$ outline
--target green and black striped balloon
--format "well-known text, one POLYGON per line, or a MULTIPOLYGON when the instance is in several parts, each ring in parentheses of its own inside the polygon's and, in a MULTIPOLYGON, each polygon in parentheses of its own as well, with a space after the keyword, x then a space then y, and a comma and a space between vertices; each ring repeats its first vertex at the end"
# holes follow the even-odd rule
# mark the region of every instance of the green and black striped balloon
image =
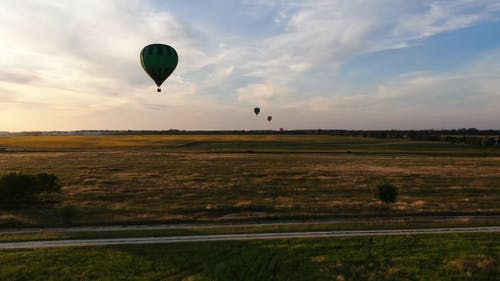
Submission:
POLYGON ((178 63, 178 57, 177 53, 173 47, 163 44, 150 44, 142 49, 140 53, 140 58, 142 67, 146 72, 155 82, 158 87, 158 92, 161 91, 160 87, 163 82, 168 78, 175 69, 178 63))

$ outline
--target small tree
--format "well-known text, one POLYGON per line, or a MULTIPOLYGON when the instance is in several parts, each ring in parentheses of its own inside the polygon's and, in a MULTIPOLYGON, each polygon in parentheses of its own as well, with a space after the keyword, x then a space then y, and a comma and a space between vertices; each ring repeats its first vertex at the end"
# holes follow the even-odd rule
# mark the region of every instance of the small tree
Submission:
POLYGON ((397 187, 390 183, 384 183, 376 186, 373 191, 374 198, 375 198, 379 200, 383 203, 395 203, 397 200, 398 192, 397 187))
POLYGON ((49 193, 53 193, 60 192, 61 188, 61 186, 59 182, 59 178, 56 175, 52 174, 45 173, 41 173, 36 175, 36 178, 38 182, 40 190, 45 194, 45 199, 47 199, 49 194, 49 193))

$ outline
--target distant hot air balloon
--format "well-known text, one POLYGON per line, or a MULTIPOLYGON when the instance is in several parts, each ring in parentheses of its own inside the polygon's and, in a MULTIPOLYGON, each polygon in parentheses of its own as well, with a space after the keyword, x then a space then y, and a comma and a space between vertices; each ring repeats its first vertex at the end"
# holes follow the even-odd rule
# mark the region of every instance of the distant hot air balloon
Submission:
POLYGON ((260 108, 259 107, 255 107, 254 110, 254 112, 257 116, 259 114, 260 110, 260 108))
POLYGON ((143 68, 146 72, 154 81, 158 87, 157 91, 161 93, 161 85, 171 74, 175 69, 178 63, 178 57, 177 53, 174 48, 170 46, 162 44, 151 44, 144 47, 140 53, 140 58, 141 64, 143 68))
POLYGON ((272 116, 268 115, 270 116, 267 116, 267 120, 270 122, 272 120, 272 116))

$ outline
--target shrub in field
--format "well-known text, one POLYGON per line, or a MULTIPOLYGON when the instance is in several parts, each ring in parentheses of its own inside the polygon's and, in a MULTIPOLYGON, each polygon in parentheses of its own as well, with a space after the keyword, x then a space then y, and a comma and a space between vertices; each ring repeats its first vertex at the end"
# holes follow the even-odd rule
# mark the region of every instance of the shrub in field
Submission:
POLYGON ((12 206, 29 203, 35 201, 37 196, 40 192, 40 188, 35 176, 29 174, 15 173, 9 173, 0 177, 0 203, 3 205, 12 206))
POLYGON ((45 173, 41 173, 36 175, 36 179, 42 192, 44 193, 46 198, 47 198, 50 193, 60 192, 61 188, 61 186, 59 182, 59 178, 56 175, 52 174, 45 173))
POLYGON ((395 203, 397 200, 398 192, 397 187, 390 183, 385 183, 377 185, 373 190, 373 194, 375 198, 379 200, 383 203, 395 203))
POLYGON ((57 175, 43 173, 35 175, 19 173, 9 173, 0 177, 0 205, 11 207, 21 206, 33 203, 39 199, 39 195, 43 192, 48 196, 48 193, 57 192, 61 189, 57 175))

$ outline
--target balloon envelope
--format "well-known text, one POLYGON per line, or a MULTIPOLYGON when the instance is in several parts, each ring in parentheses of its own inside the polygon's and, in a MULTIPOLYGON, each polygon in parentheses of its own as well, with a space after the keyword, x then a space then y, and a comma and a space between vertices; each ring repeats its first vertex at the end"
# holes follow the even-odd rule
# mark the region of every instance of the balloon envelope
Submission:
POLYGON ((257 116, 259 114, 260 110, 260 108, 256 107, 254 108, 254 112, 257 116))
POLYGON ((268 116, 267 119, 269 122, 272 120, 272 116, 268 116))
POLYGON ((146 73, 151 77, 158 87, 170 76, 175 69, 178 63, 178 57, 177 53, 174 48, 170 46, 162 44, 150 44, 142 49, 140 53, 140 58, 141 64, 146 73))

